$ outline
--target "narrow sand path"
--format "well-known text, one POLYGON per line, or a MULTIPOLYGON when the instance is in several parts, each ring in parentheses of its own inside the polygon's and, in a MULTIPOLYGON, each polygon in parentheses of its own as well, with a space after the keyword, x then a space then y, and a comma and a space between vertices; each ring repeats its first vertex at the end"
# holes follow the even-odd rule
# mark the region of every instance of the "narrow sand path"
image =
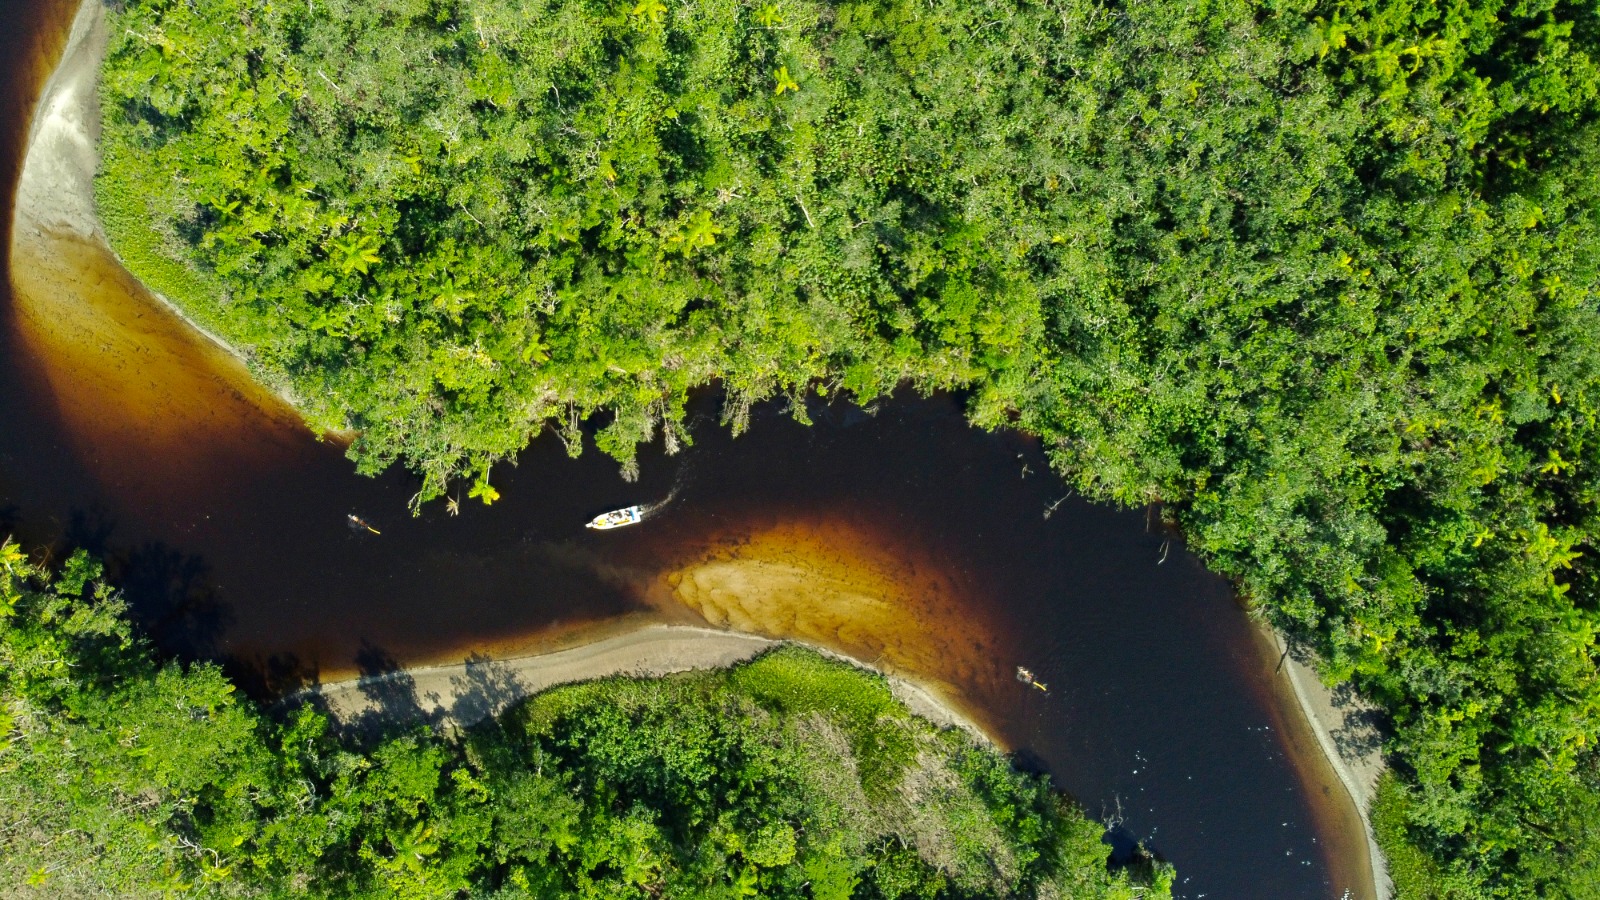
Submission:
POLYGON ((1360 812, 1373 874, 1375 895, 1381 900, 1388 900, 1393 894, 1393 885, 1388 873, 1386 860, 1377 843, 1370 815, 1379 779, 1386 768, 1381 747, 1381 735, 1373 721, 1378 709, 1347 690, 1337 690, 1326 687, 1306 657, 1288 646, 1280 632, 1268 629, 1280 656, 1280 672, 1290 686, 1325 756, 1360 812))
MULTIPOLYGON (((498 713, 525 697, 559 685, 618 675, 654 677, 687 671, 731 666, 787 641, 694 626, 651 625, 571 648, 548 653, 503 658, 471 657, 459 663, 416 667, 321 685, 285 698, 285 703, 320 696, 331 715, 343 722, 418 720, 470 725, 498 713)), ((963 728, 984 743, 995 743, 977 725, 911 681, 894 676, 885 676, 894 695, 917 715, 943 726, 963 728)), ((870 671, 879 670, 813 645, 812 649, 870 671)))
POLYGON ((28 150, 14 203, 18 240, 24 232, 36 238, 47 230, 83 238, 104 237, 95 214, 92 181, 98 160, 99 112, 96 95, 99 67, 107 40, 104 10, 98 2, 82 2, 77 12, 60 61, 47 82, 30 122, 28 150))

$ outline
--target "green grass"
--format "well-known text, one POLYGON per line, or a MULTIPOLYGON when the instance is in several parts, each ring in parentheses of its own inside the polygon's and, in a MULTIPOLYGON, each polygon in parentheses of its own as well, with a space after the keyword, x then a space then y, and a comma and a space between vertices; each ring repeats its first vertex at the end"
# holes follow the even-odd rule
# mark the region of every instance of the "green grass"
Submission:
POLYGON ((205 328, 225 334, 230 330, 217 314, 218 300, 225 294, 221 283, 196 269, 189 261, 191 255, 186 247, 180 249, 172 238, 161 233, 153 224, 166 219, 152 214, 155 207, 177 203, 172 183, 138 162, 139 149, 109 137, 102 141, 100 167, 95 180, 95 196, 98 213, 111 247, 131 273, 152 290, 164 296, 205 328))
POLYGON ((893 790, 917 753, 910 712, 891 694, 885 678, 798 647, 783 647, 765 654, 750 663, 732 670, 727 677, 731 686, 765 709, 788 716, 822 713, 846 732, 858 760, 863 787, 869 797, 878 798, 893 790))
POLYGON ((1407 827, 1411 802, 1404 788, 1392 772, 1382 775, 1370 814, 1377 842, 1387 862, 1394 889, 1395 900, 1444 900, 1458 896, 1449 889, 1433 857, 1415 843, 1407 827))
POLYGON ((661 690, 669 690, 683 703, 719 698, 733 702, 748 702, 787 721, 814 714, 822 716, 846 734, 868 798, 881 799, 893 791, 916 756, 918 721, 892 694, 884 677, 798 646, 782 646, 729 669, 685 673, 663 679, 638 679, 619 676, 545 691, 527 700, 516 714, 526 731, 539 734, 567 715, 600 702, 626 707, 648 705, 661 690))

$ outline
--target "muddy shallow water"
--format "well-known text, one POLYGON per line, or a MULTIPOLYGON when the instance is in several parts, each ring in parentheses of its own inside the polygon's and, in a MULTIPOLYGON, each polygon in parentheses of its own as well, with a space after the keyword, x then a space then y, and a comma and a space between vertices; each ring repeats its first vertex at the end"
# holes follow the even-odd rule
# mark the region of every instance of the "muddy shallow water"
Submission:
MULTIPOLYGON (((362 479, 334 443, 321 442, 227 356, 163 310, 94 242, 43 232, 17 243, 0 321, 0 524, 34 540, 104 552, 144 624, 169 653, 220 659, 259 695, 359 671, 564 645, 638 621, 702 623, 819 643, 921 681, 984 725, 1029 765, 1046 769, 1095 815, 1118 822, 1118 840, 1141 840, 1178 865, 1181 897, 1333 898, 1370 893, 1359 820, 1274 670, 1276 655, 1238 607, 1228 585, 1203 568, 1148 511, 1117 511, 1068 497, 1030 438, 968 429, 957 397, 900 396, 871 414, 847 404, 811 404, 812 427, 797 425, 779 403, 757 408, 748 434, 735 440, 717 422, 719 396, 709 390, 692 404, 694 444, 671 458, 650 447, 632 485, 592 448, 576 461, 549 435, 493 475, 504 500, 488 509, 463 497, 456 516, 441 501, 409 516, 415 481, 403 471, 362 479), (669 499, 639 526, 607 533, 586 531, 581 523, 607 508, 669 499), (1028 665, 1051 690, 1047 696, 1015 681, 1015 666, 1028 665), (348 513, 368 519, 382 534, 350 529, 348 513)), ((10 209, 30 100, 62 44, 72 5, 5 2, 0 13, 15 41, 4 49, 4 208, 10 209)))

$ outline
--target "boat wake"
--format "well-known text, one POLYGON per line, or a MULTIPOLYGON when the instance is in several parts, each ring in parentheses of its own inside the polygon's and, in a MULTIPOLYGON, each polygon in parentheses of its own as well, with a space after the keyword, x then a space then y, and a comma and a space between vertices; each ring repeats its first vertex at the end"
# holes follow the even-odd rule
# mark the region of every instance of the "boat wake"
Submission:
MULTIPOLYGON (((650 518, 668 507, 693 480, 693 468, 690 458, 685 458, 675 473, 673 484, 666 497, 656 502, 639 505, 641 521, 650 518)), ((685 457, 692 457, 692 454, 686 454, 685 457)))
POLYGON ((679 486, 675 484, 666 497, 653 503, 641 504, 639 508, 641 521, 649 519, 669 506, 679 493, 679 486))
POLYGON ((666 497, 652 503, 639 504, 601 514, 586 524, 587 529, 608 530, 640 523, 658 514, 670 505, 677 497, 687 482, 688 466, 679 467, 672 487, 666 497))

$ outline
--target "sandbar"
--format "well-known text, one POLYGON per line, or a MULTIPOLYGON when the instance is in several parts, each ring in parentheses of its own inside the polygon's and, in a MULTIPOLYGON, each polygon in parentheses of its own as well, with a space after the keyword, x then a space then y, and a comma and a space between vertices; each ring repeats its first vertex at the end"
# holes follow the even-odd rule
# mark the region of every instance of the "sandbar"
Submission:
MULTIPOLYGON (((656 677, 688 671, 732 666, 782 644, 799 643, 703 627, 653 624, 555 652, 506 657, 472 656, 457 663, 412 667, 315 686, 285 698, 285 703, 319 697, 336 720, 358 722, 365 716, 398 714, 407 718, 466 726, 498 714, 519 700, 560 685, 614 676, 656 677)), ((993 739, 966 717, 909 679, 884 675, 894 695, 915 714, 944 727, 961 728, 983 743, 993 745, 993 739)), ((821 646, 805 645, 822 654, 882 675, 878 670, 821 646)))

